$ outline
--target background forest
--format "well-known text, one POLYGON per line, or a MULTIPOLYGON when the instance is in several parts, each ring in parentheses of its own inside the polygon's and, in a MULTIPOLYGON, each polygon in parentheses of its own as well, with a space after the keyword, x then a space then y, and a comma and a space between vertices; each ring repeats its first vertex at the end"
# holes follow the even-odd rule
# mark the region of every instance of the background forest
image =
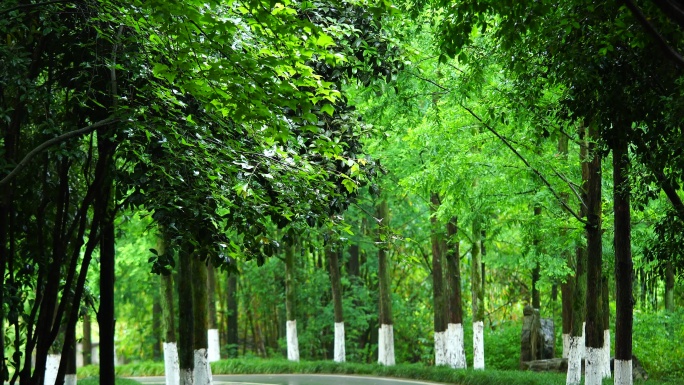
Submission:
MULTIPOLYGON (((299 360, 333 360, 338 322, 344 321, 347 362, 385 363, 383 324, 393 324, 395 362, 440 365, 437 335, 462 314, 467 367, 477 360, 470 324, 484 322, 484 368, 518 370, 524 307, 530 305, 555 322, 556 357, 565 356, 566 338, 578 336, 586 312, 588 346, 603 345, 602 329, 612 330, 612 353, 619 361, 635 355, 653 379, 680 381, 684 376, 684 280, 681 125, 684 12, 671 1, 608 2, 470 1, 427 0, 383 2, 356 0, 310 1, 5 1, 0 9, 0 170, 1 366, 4 381, 43 384, 46 363, 54 353, 73 354, 72 346, 99 344, 102 378, 114 378, 113 363, 162 361, 169 330, 177 331, 181 347, 189 320, 218 331, 222 357, 291 358, 288 331, 296 313, 299 360)), ((74 371, 63 359, 58 376, 74 371)))

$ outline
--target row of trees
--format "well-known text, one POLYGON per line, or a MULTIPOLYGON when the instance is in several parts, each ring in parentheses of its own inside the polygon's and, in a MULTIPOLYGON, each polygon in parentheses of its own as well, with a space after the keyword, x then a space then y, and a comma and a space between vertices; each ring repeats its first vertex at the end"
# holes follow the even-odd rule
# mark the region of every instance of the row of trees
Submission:
MULTIPOLYGON (((292 222, 315 225, 346 208, 356 190, 373 171, 373 163, 360 157, 361 122, 339 91, 343 82, 354 77, 366 82, 379 76, 389 76, 398 69, 397 61, 380 28, 379 19, 387 6, 354 1, 275 3, 258 1, 230 2, 130 2, 85 0, 72 2, 5 2, 0 10, 0 25, 3 33, 0 109, 2 116, 0 230, 0 304, 0 377, 11 383, 44 383, 49 352, 71 357, 82 300, 90 296, 86 280, 91 261, 98 261, 99 281, 97 319, 99 325, 101 384, 114 382, 114 297, 116 214, 122 207, 144 207, 163 230, 168 249, 178 249, 182 277, 202 277, 207 260, 222 269, 235 270, 235 259, 263 260, 274 252, 269 226, 281 228, 292 222), (361 55, 359 49, 371 47, 374 53, 361 55), (240 236, 228 240, 229 231, 240 236)), ((179 310, 183 333, 179 335, 181 346, 191 346, 193 318, 205 311, 179 310)), ((150 260, 153 272, 166 274, 172 262, 168 253, 159 253, 150 260)), ((193 350, 180 349, 181 365, 192 368, 193 350)), ((62 383, 69 359, 62 359, 55 382, 62 383)), ((181 296, 182 305, 200 307, 202 302, 181 296)), ((191 293, 189 278, 178 282, 189 287, 179 293, 191 293)), ((183 383, 192 383, 192 377, 184 371, 183 383)), ((207 345, 201 338, 196 347, 207 345)))
MULTIPOLYGON (((313 254, 320 257, 308 266, 329 270, 335 336, 340 342, 350 335, 367 353, 335 342, 331 355, 340 362, 347 353, 369 360, 377 337, 377 361, 390 366, 395 360, 397 296, 411 304, 413 287, 393 282, 404 279, 418 286, 429 278, 432 301, 419 303, 432 310, 435 363, 465 367, 463 303, 473 324, 473 368, 484 368, 485 321, 494 326, 492 312, 526 300, 541 309, 541 287, 562 287, 563 326, 569 359, 568 383, 579 383, 583 325, 586 320, 587 384, 599 383, 604 375, 610 270, 603 257, 614 255, 616 302, 616 383, 631 383, 632 327, 632 211, 647 223, 635 229, 644 258, 668 273, 666 298, 672 298, 675 271, 682 271, 678 244, 683 208, 679 195, 679 64, 675 59, 681 32, 657 6, 574 1, 558 6, 533 2, 416 1, 399 8, 362 1, 276 2, 250 0, 227 3, 93 1, 33 3, 15 2, 0 10, 3 31, 2 110, 0 232, 2 377, 13 383, 42 383, 51 351, 72 357, 76 322, 84 311, 80 304, 98 304, 102 383, 113 382, 116 216, 123 209, 147 211, 163 239, 148 262, 162 278, 167 342, 174 342, 173 290, 168 276, 175 268, 178 286, 178 335, 181 382, 208 382, 208 324, 213 322, 211 288, 201 284, 215 274, 205 269, 247 274, 244 259, 267 265, 274 255, 283 259, 284 316, 271 312, 283 332, 264 322, 248 306, 240 313, 250 326, 254 350, 267 354, 266 345, 286 336, 288 358, 298 360, 297 272, 313 254), (345 329, 345 299, 364 309, 365 322, 345 329), (520 262, 529 274, 522 289, 505 273, 520 262), (99 290, 88 290, 88 270, 92 260, 98 261, 99 290), (654 45, 641 25, 644 11, 662 46, 654 45), (348 209, 367 181, 372 181, 367 199, 348 209), (353 285, 363 263, 351 261, 365 249, 365 278, 353 285), (346 237, 353 239, 346 259, 339 254, 346 237), (499 295, 486 296, 494 288, 508 292, 507 304, 499 295), (664 216, 661 201, 665 197, 673 204, 664 216), (612 170, 604 170, 603 159, 612 159, 612 170), (613 171, 612 186, 601 174, 613 171)), ((242 279, 242 292, 255 293, 257 285, 242 279)), ((64 377, 68 360, 61 360, 57 381, 64 377)))

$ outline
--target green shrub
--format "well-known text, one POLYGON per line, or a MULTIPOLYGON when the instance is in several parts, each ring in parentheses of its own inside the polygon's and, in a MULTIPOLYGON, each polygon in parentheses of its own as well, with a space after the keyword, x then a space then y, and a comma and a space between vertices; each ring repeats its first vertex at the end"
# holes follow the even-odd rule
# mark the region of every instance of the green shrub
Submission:
POLYGON ((633 339, 633 351, 652 379, 680 379, 684 378, 684 309, 680 309, 671 313, 662 311, 655 313, 643 313, 635 311, 634 316, 633 339))

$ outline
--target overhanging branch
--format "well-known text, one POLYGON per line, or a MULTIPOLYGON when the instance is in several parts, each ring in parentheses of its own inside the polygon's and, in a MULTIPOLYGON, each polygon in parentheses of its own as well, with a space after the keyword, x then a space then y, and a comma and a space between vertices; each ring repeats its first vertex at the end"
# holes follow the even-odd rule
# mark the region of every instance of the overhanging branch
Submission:
POLYGON ((556 199, 560 202, 564 209, 568 212, 580 222, 584 224, 589 223, 584 219, 567 204, 559 195, 544 176, 527 161, 509 142, 506 138, 501 135, 492 127, 485 122, 472 110, 464 105, 459 103, 459 105, 477 120, 507 146, 530 170, 539 177, 542 182, 547 186, 556 199))
POLYGON ((0 187, 4 187, 20 172, 27 166, 31 159, 45 150, 50 147, 65 141, 69 139, 90 133, 101 127, 105 127, 121 120, 114 118, 109 118, 97 122, 89 126, 76 130, 68 132, 48 140, 32 150, 15 166, 13 170, 0 181, 0 187))

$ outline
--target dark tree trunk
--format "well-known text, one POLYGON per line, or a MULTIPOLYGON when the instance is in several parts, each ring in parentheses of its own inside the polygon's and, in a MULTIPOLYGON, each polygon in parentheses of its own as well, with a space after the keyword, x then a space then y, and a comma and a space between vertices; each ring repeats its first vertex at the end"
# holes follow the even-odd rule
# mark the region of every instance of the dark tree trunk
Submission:
POLYGON ((103 197, 106 199, 99 203, 104 206, 105 212, 102 223, 100 245, 100 305, 98 315, 98 319, 100 339, 99 351, 100 359, 100 385, 114 385, 115 377, 115 367, 114 340, 115 328, 114 295, 115 267, 115 242, 114 219, 115 204, 113 192, 114 188, 112 179, 108 179, 104 186, 103 197))
POLYGON ((674 270, 672 262, 667 262, 665 270, 665 310, 670 312, 674 312, 674 289, 675 277, 674 270))
MULTIPOLYGON (((562 313, 562 335, 567 336, 571 335, 573 313, 572 312, 574 285, 574 276, 571 272, 565 278, 560 287, 561 291, 562 313)), ((568 137, 560 134, 558 144, 558 151, 564 161, 568 161, 568 137)), ((576 263, 573 257, 573 253, 568 249, 563 249, 560 254, 572 272, 576 269, 576 263)), ((568 192, 562 192, 560 195, 562 202, 562 206, 568 204, 569 196, 568 192)), ((567 358, 568 342, 564 336, 563 357, 567 358)), ((560 237, 564 240, 567 236, 568 230, 564 227, 560 231, 560 237)))
POLYGON ((193 298, 193 259, 192 250, 186 245, 181 250, 179 254, 178 273, 178 293, 179 327, 178 350, 180 374, 180 385, 193 385, 194 355, 193 347, 194 341, 193 331, 194 333, 193 298))
POLYGON ((381 364, 390 366, 395 364, 393 329, 393 321, 391 295, 390 264, 388 253, 390 240, 389 233, 389 212, 387 202, 383 200, 376 206, 376 213, 378 224, 377 230, 378 260, 379 300, 379 314, 378 321, 380 327, 378 341, 379 345, 378 354, 378 360, 381 364))
POLYGON ((215 270, 212 263, 210 261, 207 267, 207 277, 208 317, 207 324, 209 329, 217 329, 217 318, 216 295, 216 279, 215 270))
POLYGON ((229 357, 237 357, 238 349, 238 312, 237 289, 237 276, 232 272, 227 279, 227 290, 226 292, 227 302, 226 306, 227 310, 227 343, 229 347, 229 357))
MULTIPOLYGON (((289 233, 289 238, 285 252, 285 259, 286 307, 286 315, 288 359, 292 361, 299 361, 299 351, 296 320, 296 289, 295 256, 297 244, 297 237, 292 230, 289 233)), ((319 259, 321 263, 323 262, 319 259)))
POLYGON ((335 325, 333 357, 336 362, 342 362, 346 361, 344 322, 342 300, 342 290, 339 261, 339 254, 333 241, 331 239, 326 246, 326 254, 328 262, 332 291, 332 295, 334 314, 334 321, 335 325))
POLYGON ((92 365, 92 342, 91 321, 89 312, 86 312, 83 318, 83 333, 82 344, 83 366, 92 365))
MULTIPOLYGON (((540 278, 540 267, 538 259, 540 254, 539 246, 540 242, 539 235, 539 227, 537 225, 534 230, 533 247, 535 255, 535 263, 534 267, 532 271, 532 308, 539 310, 541 307, 541 299, 540 292, 538 286, 540 278)), ((534 220, 538 223, 540 219, 541 213, 541 207, 539 204, 535 204, 533 211, 535 219, 534 220)))
POLYGON ((344 322, 342 302, 342 292, 339 262, 338 253, 334 247, 335 245, 331 242, 326 249, 331 282, 334 313, 334 322, 337 323, 344 322))
POLYGON ((615 261, 616 307, 615 360, 628 361, 632 359, 632 329, 633 309, 632 294, 633 266, 631 251, 630 187, 628 178, 630 165, 627 139, 620 135, 617 140, 613 149, 614 208, 615 261))
POLYGON ((441 365, 446 364, 445 339, 447 310, 445 310, 446 304, 444 292, 444 275, 442 267, 443 253, 443 245, 442 232, 435 215, 440 205, 440 199, 438 194, 433 192, 430 197, 431 203, 431 214, 430 218, 431 226, 432 271, 433 287, 433 322, 435 337, 435 365, 441 365))
POLYGON ((209 374, 207 357, 208 339, 207 333, 208 315, 207 278, 207 267, 205 262, 197 252, 192 261, 192 276, 193 280, 192 291, 192 311, 194 316, 193 331, 193 352, 195 356, 194 379, 195 384, 200 385, 205 385, 210 383, 208 375, 209 374))
POLYGON ((602 285, 601 281, 602 271, 602 248, 601 209, 602 205, 601 198, 601 183, 602 179, 601 168, 601 154, 597 151, 595 143, 598 139, 598 130, 595 124, 589 126, 590 139, 589 152, 591 159, 589 163, 589 174, 587 194, 587 223, 586 227, 587 239, 587 283, 586 306, 586 339, 585 344, 587 349, 586 382, 592 385, 594 376, 593 367, 601 368, 593 356, 594 352, 601 349, 604 344, 604 337, 601 299, 602 285))
POLYGON ((359 246, 357 242, 349 246, 349 252, 350 256, 347 265, 347 274, 352 280, 357 278, 359 275, 359 246))
POLYGON ((457 217, 452 217, 447 225, 447 229, 448 247, 445 255, 447 263, 447 273, 449 289, 449 299, 448 303, 449 317, 448 322, 455 324, 462 324, 463 319, 461 285, 460 254, 458 236, 458 221, 457 217))

